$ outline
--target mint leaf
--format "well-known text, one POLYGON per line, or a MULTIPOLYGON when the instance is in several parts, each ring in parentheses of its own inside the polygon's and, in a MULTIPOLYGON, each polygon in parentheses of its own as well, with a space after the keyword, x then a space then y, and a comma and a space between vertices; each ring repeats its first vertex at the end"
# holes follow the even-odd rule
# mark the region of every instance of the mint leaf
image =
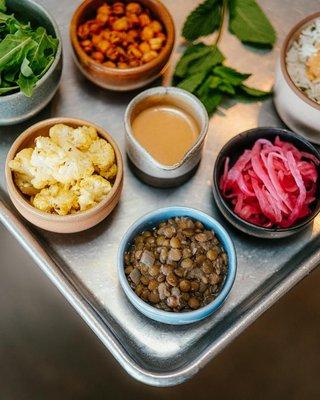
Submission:
POLYGON ((222 81, 218 86, 218 90, 225 93, 230 95, 234 95, 236 92, 235 93, 235 88, 230 83, 226 81, 222 81))
POLYGON ((249 87, 245 85, 241 85, 240 87, 241 91, 248 95, 252 97, 257 97, 257 98, 261 97, 265 97, 271 94, 271 92, 268 92, 253 88, 249 87))
POLYGON ((204 72, 199 72, 199 73, 192 75, 186 78, 180 82, 177 86, 182 89, 186 90, 192 93, 196 90, 203 81, 206 75, 206 73, 204 72))
POLYGON ((207 46, 210 47, 210 52, 205 55, 192 63, 192 65, 189 65, 188 70, 188 74, 193 74, 199 72, 207 72, 212 69, 215 65, 219 64, 224 60, 224 56, 216 46, 207 46))
POLYGON ((205 94, 204 94, 199 98, 205 107, 209 115, 211 115, 220 104, 222 100, 222 95, 218 93, 213 93, 209 92, 205 94))
POLYGON ((251 75, 252 74, 248 74, 240 73, 232 68, 221 65, 214 68, 214 74, 215 74, 220 77, 224 80, 229 82, 232 85, 239 85, 251 75))
POLYGON ((208 35, 214 32, 220 26, 221 16, 221 12, 222 0, 207 0, 202 3, 190 13, 185 22, 183 27, 182 34, 183 37, 190 41, 193 41, 199 37, 208 35))
POLYGON ((247 43, 271 46, 275 43, 276 37, 275 30, 264 13, 255 0, 229 0, 229 30, 239 38, 242 42, 247 43))
POLYGON ((199 43, 199 44, 189 46, 181 57, 176 66, 174 74, 177 78, 178 77, 182 78, 186 76, 188 71, 189 66, 193 61, 198 59, 207 54, 211 51, 211 47, 209 46, 204 45, 203 43, 199 43))
POLYGON ((220 77, 216 76, 212 76, 211 79, 210 83, 210 87, 211 89, 215 89, 220 85, 218 84, 222 83, 222 79, 220 77))
POLYGON ((1 11, 5 12, 6 10, 6 0, 0 0, 0 11, 1 11))

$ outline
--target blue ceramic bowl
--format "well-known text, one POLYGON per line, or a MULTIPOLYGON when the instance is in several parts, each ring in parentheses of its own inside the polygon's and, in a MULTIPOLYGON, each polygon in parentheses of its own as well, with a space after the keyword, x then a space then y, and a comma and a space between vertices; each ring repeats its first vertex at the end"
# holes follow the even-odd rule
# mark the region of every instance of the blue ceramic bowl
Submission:
POLYGON ((21 92, 0 96, 0 126, 11 125, 20 123, 32 117, 38 113, 50 102, 57 90, 60 83, 62 71, 62 39, 57 24, 51 15, 41 6, 36 2, 32 0, 6 0, 8 13, 14 13, 18 19, 31 22, 33 27, 43 26, 49 34, 59 39, 59 44, 55 58, 49 69, 37 83, 33 93, 31 97, 27 97, 21 92))
POLYGON ((135 307, 146 316, 154 320, 164 323, 176 325, 188 324, 199 321, 209 316, 221 306, 226 299, 233 285, 236 274, 236 255, 233 243, 229 235, 223 227, 214 219, 208 215, 195 209, 177 206, 173 206, 156 210, 143 216, 134 223, 128 230, 122 239, 120 245, 118 252, 118 273, 121 285, 128 298, 135 307), (228 256, 228 271, 220 293, 215 300, 206 306, 197 310, 188 312, 170 312, 159 310, 140 299, 131 288, 124 272, 124 254, 129 248, 132 243, 135 236, 145 230, 152 229, 161 222, 176 217, 183 217, 181 216, 189 217, 202 223, 208 229, 213 230, 222 245, 228 256))

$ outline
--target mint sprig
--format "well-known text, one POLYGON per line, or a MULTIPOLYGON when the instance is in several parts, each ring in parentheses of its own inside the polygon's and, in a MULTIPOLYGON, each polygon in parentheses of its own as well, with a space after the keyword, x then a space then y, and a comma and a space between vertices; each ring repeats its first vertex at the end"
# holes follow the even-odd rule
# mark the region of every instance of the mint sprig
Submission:
POLYGON ((225 57, 218 48, 218 43, 221 38, 226 14, 229 10, 229 30, 239 38, 241 42, 272 47, 276 38, 274 29, 262 10, 254 0, 206 0, 190 13, 184 24, 182 34, 187 40, 192 41, 219 30, 214 45, 206 45, 202 42, 189 44, 176 66, 173 78, 173 84, 192 93, 198 97, 205 106, 209 114, 212 114, 225 98, 230 98, 240 101, 253 101, 262 100, 268 97, 271 93, 247 86, 244 82, 252 75, 248 73, 241 73, 228 66, 224 65, 225 57))

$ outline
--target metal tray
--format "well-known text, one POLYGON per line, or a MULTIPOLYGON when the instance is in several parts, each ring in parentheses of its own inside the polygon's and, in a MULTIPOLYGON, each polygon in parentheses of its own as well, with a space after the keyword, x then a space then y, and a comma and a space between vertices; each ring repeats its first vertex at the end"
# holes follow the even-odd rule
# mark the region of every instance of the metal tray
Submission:
MULTIPOLYGON (((228 139, 239 132, 257 125, 282 125, 274 111, 271 100, 258 104, 238 104, 211 118, 209 134, 200 168, 192 179, 179 188, 167 190, 155 189, 142 184, 132 173, 126 162, 124 191, 119 205, 109 217, 95 228, 79 234, 65 235, 53 234, 33 228, 20 218, 12 208, 6 193, 3 169, 6 154, 13 141, 26 127, 39 120, 54 116, 69 116, 80 117, 104 126, 117 141, 124 155, 124 141, 123 114, 128 101, 137 93, 113 93, 98 89, 83 78, 73 64, 68 39, 68 23, 77 2, 57 2, 53 0, 40 1, 53 12, 61 28, 64 40, 64 69, 61 89, 49 106, 33 120, 18 126, 1 128, 0 133, 1 188, 0 219, 33 257, 37 263, 73 306, 128 373, 142 382, 156 386, 166 386, 178 384, 190 378, 260 315, 320 263, 320 217, 316 219, 313 227, 294 237, 273 241, 254 239, 239 233, 224 221, 217 211, 211 193, 211 179, 214 160, 219 150, 228 139), (203 210, 221 221, 233 237, 238 255, 238 274, 231 294, 223 307, 215 314, 202 322, 191 325, 175 327, 153 322, 136 311, 127 300, 119 285, 116 267, 116 254, 120 239, 130 224, 141 215, 153 209, 174 204, 187 205, 203 210)), ((226 32, 221 46, 233 65, 243 71, 249 70, 255 75, 251 82, 267 90, 272 85, 274 60, 278 49, 270 53, 262 51, 258 54, 246 48, 226 32)), ((309 0, 302 3, 298 0, 288 0, 281 2, 270 0, 264 7, 278 29, 280 39, 293 23, 303 15, 317 10, 317 0, 309 0)), ((186 14, 198 1, 168 0, 167 5, 176 19, 178 30, 186 14)))

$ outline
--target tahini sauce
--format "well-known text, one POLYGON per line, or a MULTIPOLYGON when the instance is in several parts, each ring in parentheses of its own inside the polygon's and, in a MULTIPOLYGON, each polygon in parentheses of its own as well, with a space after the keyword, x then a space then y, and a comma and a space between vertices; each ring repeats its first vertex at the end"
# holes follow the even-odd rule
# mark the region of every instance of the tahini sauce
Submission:
POLYGON ((199 134, 199 128, 197 123, 193 117, 188 113, 180 108, 173 105, 163 105, 159 104, 148 107, 139 113, 132 122, 132 126, 133 134, 142 146, 150 153, 153 158, 162 164, 167 165, 173 165, 181 161, 185 155, 195 142, 199 134))

